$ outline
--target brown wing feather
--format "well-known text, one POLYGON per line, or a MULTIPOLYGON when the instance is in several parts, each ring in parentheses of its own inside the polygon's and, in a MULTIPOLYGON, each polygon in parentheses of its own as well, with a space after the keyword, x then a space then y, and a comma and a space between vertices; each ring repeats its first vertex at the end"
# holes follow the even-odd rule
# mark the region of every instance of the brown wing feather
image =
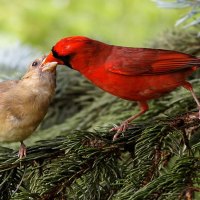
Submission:
POLYGON ((112 53, 108 58, 106 63, 106 67, 108 71, 115 73, 126 75, 142 75, 140 74, 146 75, 159 74, 170 73, 192 67, 200 65, 200 60, 197 58, 190 55, 174 51, 157 49, 139 48, 131 48, 117 47, 113 47, 112 53))

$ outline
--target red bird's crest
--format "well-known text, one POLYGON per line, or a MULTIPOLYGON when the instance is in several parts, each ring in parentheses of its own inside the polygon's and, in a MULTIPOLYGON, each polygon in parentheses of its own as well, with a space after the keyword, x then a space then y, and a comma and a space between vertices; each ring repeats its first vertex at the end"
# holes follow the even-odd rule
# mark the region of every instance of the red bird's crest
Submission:
POLYGON ((57 42, 57 43, 52 49, 52 51, 57 53, 59 57, 60 56, 65 56, 70 54, 74 52, 74 50, 80 49, 83 46, 87 43, 91 41, 92 40, 88 38, 83 36, 74 36, 72 37, 68 37, 64 38, 57 42))

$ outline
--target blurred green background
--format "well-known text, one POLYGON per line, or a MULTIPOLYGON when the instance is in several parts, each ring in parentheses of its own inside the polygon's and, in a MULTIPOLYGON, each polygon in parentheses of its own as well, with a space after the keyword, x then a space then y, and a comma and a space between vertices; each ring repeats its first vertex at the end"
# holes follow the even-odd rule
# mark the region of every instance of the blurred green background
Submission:
POLYGON ((22 0, 16 0, 10 1, 4 0, 0 0, 0 7, 1 11, 0 18, 0 45, 7 45, 7 43, 11 44, 17 40, 23 43, 32 45, 43 52, 44 51, 48 51, 56 41, 63 37, 74 35, 83 35, 103 41, 120 45, 131 46, 143 46, 151 40, 156 37, 165 30, 174 26, 176 20, 181 17, 184 10, 170 10, 158 8, 154 2, 150 0, 68 0, 36 0, 32 1, 22 0))

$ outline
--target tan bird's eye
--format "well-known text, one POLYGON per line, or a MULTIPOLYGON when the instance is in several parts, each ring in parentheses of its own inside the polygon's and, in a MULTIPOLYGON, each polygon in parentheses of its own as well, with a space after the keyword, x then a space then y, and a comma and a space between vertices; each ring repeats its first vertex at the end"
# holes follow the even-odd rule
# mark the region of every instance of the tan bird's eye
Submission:
POLYGON ((32 66, 37 66, 38 64, 37 60, 36 62, 35 60, 32 64, 32 66))

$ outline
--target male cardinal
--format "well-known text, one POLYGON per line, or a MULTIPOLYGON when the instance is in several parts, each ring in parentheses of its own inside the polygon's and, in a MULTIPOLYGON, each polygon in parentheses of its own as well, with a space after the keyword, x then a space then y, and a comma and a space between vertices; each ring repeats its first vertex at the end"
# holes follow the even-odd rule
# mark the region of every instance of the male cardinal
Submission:
POLYGON ((0 83, 0 141, 3 142, 13 142, 20 141, 21 145, 19 149, 19 155, 20 159, 26 155, 26 147, 22 141, 32 134, 44 117, 47 112, 48 107, 51 100, 54 94, 56 83, 56 70, 57 62, 46 63, 42 68, 41 64, 44 58, 43 58, 37 59, 30 65, 28 70, 23 77, 19 80, 13 80, 5 81, 0 83))
POLYGON ((200 110, 200 102, 193 91, 192 86, 186 79, 194 71, 200 66, 200 59, 188 54, 175 51, 161 49, 137 48, 117 46, 111 45, 82 36, 65 37, 59 41, 53 46, 52 51, 46 58, 43 63, 55 61, 59 64, 63 64, 75 70, 77 70, 94 84, 104 90, 114 95, 127 100, 137 101, 140 107, 140 112, 124 121, 120 126, 110 129, 117 131, 113 139, 115 140, 121 132, 125 131, 130 122, 144 113, 148 110, 148 100, 157 98, 175 89, 180 86, 182 86, 190 91, 200 110))

